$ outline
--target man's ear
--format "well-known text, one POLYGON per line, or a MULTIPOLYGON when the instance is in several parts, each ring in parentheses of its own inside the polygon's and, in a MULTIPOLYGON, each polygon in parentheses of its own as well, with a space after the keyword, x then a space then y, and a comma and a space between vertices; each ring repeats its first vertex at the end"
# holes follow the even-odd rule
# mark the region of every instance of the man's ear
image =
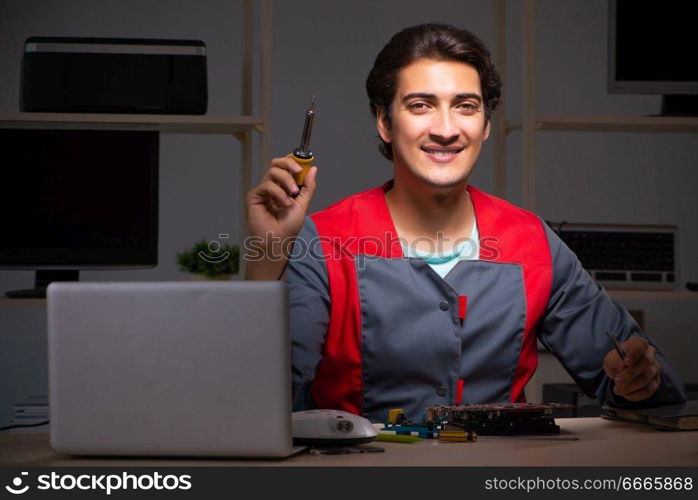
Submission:
POLYGON ((484 133, 483 142, 487 140, 489 136, 490 132, 491 118, 487 123, 485 127, 484 133))
POLYGON ((384 108, 380 107, 377 110, 377 129, 379 134, 381 138, 384 142, 388 143, 392 142, 392 135, 386 119, 384 108))

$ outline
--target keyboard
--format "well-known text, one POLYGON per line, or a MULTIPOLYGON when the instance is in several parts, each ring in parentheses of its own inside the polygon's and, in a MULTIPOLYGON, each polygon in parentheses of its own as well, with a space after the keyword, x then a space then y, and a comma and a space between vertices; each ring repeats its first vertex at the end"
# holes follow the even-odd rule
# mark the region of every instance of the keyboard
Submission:
POLYGON ((673 290, 678 287, 677 256, 678 227, 673 226, 613 225, 552 223, 551 226, 574 253, 595 281, 610 289, 661 290, 673 290))

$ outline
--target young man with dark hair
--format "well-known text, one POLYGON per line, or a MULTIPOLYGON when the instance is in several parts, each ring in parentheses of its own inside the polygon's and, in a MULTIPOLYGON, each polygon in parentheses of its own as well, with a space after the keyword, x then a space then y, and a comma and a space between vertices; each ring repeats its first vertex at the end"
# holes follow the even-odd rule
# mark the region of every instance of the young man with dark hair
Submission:
POLYGON ((539 217, 468 185, 468 179, 490 130, 490 119, 500 97, 501 82, 484 44, 470 32, 442 24, 423 24, 398 32, 379 54, 365 84, 381 141, 381 153, 394 162, 394 179, 377 188, 353 195, 309 217, 304 217, 316 187, 317 170, 313 166, 300 190, 291 176, 301 169, 291 158, 275 158, 261 183, 247 195, 249 233, 265 242, 267 255, 248 263, 248 279, 277 279, 285 270, 290 294, 295 408, 338 408, 383 422, 390 408, 402 408, 408 419, 416 420, 429 405, 525 401, 524 388, 537 367, 537 339, 553 353, 586 393, 617 406, 666 404, 685 400, 681 378, 627 313, 591 280, 574 255, 539 217), (271 257, 273 241, 296 237, 293 260, 271 257), (617 336, 627 354, 622 360, 605 334, 608 330, 617 336))

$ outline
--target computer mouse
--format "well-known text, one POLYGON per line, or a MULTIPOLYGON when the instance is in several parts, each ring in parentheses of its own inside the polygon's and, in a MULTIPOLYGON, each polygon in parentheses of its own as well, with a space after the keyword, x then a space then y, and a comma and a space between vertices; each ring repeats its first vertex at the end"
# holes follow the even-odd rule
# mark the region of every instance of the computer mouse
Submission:
POLYGON ((368 419, 345 411, 328 409, 316 409, 293 412, 292 417, 292 426, 294 443, 301 444, 326 444, 349 445, 370 442, 377 436, 378 431, 368 419))

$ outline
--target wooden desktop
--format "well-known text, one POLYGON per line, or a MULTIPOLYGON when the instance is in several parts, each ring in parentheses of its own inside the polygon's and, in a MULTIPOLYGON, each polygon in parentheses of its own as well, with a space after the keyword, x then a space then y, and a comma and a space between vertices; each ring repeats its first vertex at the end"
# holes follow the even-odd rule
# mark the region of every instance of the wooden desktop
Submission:
POLYGON ((316 455, 306 452, 281 460, 219 459, 201 458, 119 458, 75 457, 59 455, 50 449, 48 433, 0 433, 0 465, 31 466, 348 466, 615 466, 698 466, 698 431, 674 432, 657 430, 640 424, 612 421, 599 418, 561 418, 556 420, 563 432, 558 436, 510 437, 496 437, 480 436, 475 443, 443 443, 436 440, 426 440, 412 444, 385 442, 370 443, 385 449, 383 453, 370 453, 335 455, 316 455))

